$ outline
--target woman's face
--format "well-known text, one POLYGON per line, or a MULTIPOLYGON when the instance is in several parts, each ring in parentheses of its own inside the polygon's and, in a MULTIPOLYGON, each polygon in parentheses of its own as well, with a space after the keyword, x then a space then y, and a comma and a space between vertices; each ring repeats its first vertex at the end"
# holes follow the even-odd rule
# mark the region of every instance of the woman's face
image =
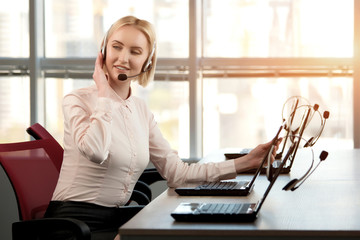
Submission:
POLYGON ((145 35, 141 31, 137 29, 133 26, 128 25, 119 28, 111 35, 108 41, 106 48, 106 52, 105 67, 107 71, 109 76, 109 80, 111 80, 119 82, 118 77, 119 74, 125 74, 128 76, 132 76, 140 73, 142 69, 143 64, 147 59, 149 55, 149 48, 147 40, 145 35))

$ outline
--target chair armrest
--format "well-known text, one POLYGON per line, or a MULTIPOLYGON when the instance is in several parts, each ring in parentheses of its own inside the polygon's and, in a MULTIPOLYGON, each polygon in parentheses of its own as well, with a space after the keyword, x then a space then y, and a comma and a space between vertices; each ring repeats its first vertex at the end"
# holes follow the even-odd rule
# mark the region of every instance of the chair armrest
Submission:
POLYGON ((87 224, 81 221, 75 219, 69 218, 40 218, 42 219, 29 220, 12 223, 12 230, 13 240, 28 239, 61 239, 59 234, 63 234, 67 236, 72 236, 79 240, 90 240, 91 238, 90 229, 87 224), (53 237, 56 236, 56 238, 53 237))
POLYGON ((165 180, 160 174, 157 170, 156 168, 146 168, 140 177, 139 180, 149 185, 150 185, 155 182, 163 180, 165 180))
POLYGON ((138 180, 134 188, 134 190, 136 190, 140 192, 141 192, 146 195, 149 200, 149 203, 152 199, 152 191, 149 185, 144 182, 140 180, 138 180))
POLYGON ((147 195, 141 191, 134 189, 130 198, 130 199, 126 205, 126 206, 130 204, 133 200, 134 201, 139 205, 148 205, 146 204, 150 203, 151 199, 149 199, 147 195))

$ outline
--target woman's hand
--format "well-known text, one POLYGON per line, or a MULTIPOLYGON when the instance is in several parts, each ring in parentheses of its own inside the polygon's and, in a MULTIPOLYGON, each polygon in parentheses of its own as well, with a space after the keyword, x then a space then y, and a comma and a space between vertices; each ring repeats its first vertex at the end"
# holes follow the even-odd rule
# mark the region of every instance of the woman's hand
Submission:
MULTIPOLYGON (((236 172, 238 173, 252 169, 258 168, 262 162, 267 153, 271 147, 272 143, 272 141, 269 142, 264 144, 259 145, 251 151, 245 156, 235 159, 235 164, 236 172)), ((272 153, 271 159, 272 163, 275 159, 277 150, 278 150, 279 145, 283 138, 279 138, 281 139, 278 139, 272 153)))
POLYGON ((99 52, 97 58, 96 57, 95 67, 94 69, 93 78, 96 84, 98 91, 98 96, 101 97, 109 97, 111 90, 111 88, 108 82, 108 77, 103 70, 103 57, 101 52, 99 52))

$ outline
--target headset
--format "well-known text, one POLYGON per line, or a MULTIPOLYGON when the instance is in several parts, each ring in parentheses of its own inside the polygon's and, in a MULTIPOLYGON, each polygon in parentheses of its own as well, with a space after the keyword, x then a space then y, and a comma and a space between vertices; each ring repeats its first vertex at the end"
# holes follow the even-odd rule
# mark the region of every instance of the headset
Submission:
POLYGON ((312 147, 317 142, 321 135, 324 129, 326 122, 326 121, 329 117, 330 116, 330 112, 329 111, 325 111, 324 110, 323 115, 321 118, 321 126, 317 134, 309 139, 304 146, 304 147, 308 147, 308 146, 312 147))
MULTIPOLYGON (((285 118, 284 114, 286 110, 285 107, 286 105, 290 110, 289 116, 286 121, 287 123, 285 129, 287 133, 285 137, 282 151, 278 155, 281 157, 285 147, 288 139, 293 142, 295 137, 297 136, 304 140, 303 134, 305 130, 308 126, 316 114, 318 114, 320 123, 319 129, 317 130, 316 134, 311 136, 305 143, 304 147, 312 147, 317 142, 321 135, 324 129, 326 122, 330 115, 329 111, 324 111, 323 114, 320 113, 318 104, 311 105, 308 100, 302 97, 298 96, 294 96, 289 98, 284 104, 282 111, 282 118, 284 122, 286 118, 285 118), (302 117, 299 126, 294 122, 295 115, 302 117), (294 130, 291 128, 295 128, 294 130)), ((291 168, 295 155, 294 155, 289 159, 291 168)), ((297 149, 295 147, 295 152, 296 154, 297 149)))
MULTIPOLYGON (((302 177, 293 179, 289 183, 284 186, 283 190, 289 190, 293 191, 300 187, 310 175, 314 172, 321 162, 327 158, 329 152, 322 151, 319 157, 321 159, 314 169, 313 167, 314 163, 314 153, 312 147, 320 137, 324 129, 326 121, 329 117, 330 113, 326 111, 321 115, 318 104, 311 105, 306 99, 298 96, 296 96, 288 99, 283 105, 282 116, 283 123, 286 123, 284 128, 287 132, 284 140, 284 144, 281 153, 276 154, 281 158, 286 146, 286 141, 289 139, 291 143, 286 157, 282 160, 280 165, 284 167, 285 161, 290 160, 290 167, 292 166, 296 153, 301 141, 305 141, 304 148, 310 148, 312 155, 311 165, 302 177), (303 137, 304 132, 315 115, 318 114, 320 119, 320 127, 316 134, 309 138, 308 140, 303 137), (284 117, 285 105, 290 106, 290 111, 287 118, 284 117), (293 127, 296 113, 300 117, 299 125, 294 126, 293 127), (288 104, 291 100, 292 104, 288 104)), ((271 162, 271 157, 270 153, 267 157, 267 164, 266 175, 268 180, 272 182, 273 176, 273 166, 271 162)), ((272 151, 274 146, 270 147, 272 151)))
POLYGON ((322 151, 319 157, 320 160, 317 165, 313 169, 314 159, 314 155, 313 150, 311 147, 312 155, 312 160, 310 168, 309 168, 301 178, 297 179, 298 178, 293 179, 286 184, 283 188, 283 190, 287 191, 289 190, 294 191, 302 185, 311 174, 315 171, 322 161, 323 161, 327 158, 328 154, 328 152, 326 151, 322 151), (312 168, 312 172, 311 170, 312 168))
MULTIPOLYGON (((318 164, 313 169, 314 163, 314 152, 311 146, 310 145, 311 155, 311 165, 302 177, 293 179, 286 184, 283 188, 283 190, 287 191, 289 190, 294 191, 302 185, 311 174, 315 171, 322 161, 323 161, 327 158, 328 154, 328 152, 324 151, 322 151, 319 157, 320 160, 318 164)), ((288 158, 293 157, 294 159, 294 154, 295 154, 300 142, 302 140, 306 141, 305 139, 300 137, 299 135, 295 135, 294 138, 295 139, 292 143, 287 152, 286 156, 282 161, 280 165, 282 168, 288 158)), ((273 180, 274 174, 274 169, 271 162, 271 154, 268 154, 267 159, 266 177, 270 182, 273 180)), ((271 148, 271 152, 272 150, 274 148, 271 148)))
MULTIPOLYGON (((149 56, 143 65, 140 73, 132 76, 128 76, 125 74, 119 74, 118 79, 122 81, 127 80, 125 79, 136 77, 143 73, 147 72, 147 71, 151 70, 152 66, 152 59, 156 49, 156 41, 154 41, 153 47, 151 52, 149 56)), ((101 49, 102 56, 104 61, 106 57, 106 44, 108 36, 109 31, 109 29, 105 35, 101 49)), ((110 28, 111 30, 111 27, 110 28)))

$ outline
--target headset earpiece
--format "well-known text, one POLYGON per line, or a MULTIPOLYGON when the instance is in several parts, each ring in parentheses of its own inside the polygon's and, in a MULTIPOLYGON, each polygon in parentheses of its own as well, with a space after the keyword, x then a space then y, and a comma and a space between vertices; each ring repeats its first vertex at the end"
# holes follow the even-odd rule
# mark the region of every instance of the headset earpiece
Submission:
POLYGON ((147 72, 147 71, 151 70, 152 66, 152 59, 155 52, 156 46, 156 42, 154 42, 152 50, 147 60, 144 64, 142 68, 142 72, 147 72))
POLYGON ((106 57, 106 44, 108 35, 108 31, 107 31, 104 37, 103 43, 101 49, 101 51, 103 58, 104 61, 106 57))

